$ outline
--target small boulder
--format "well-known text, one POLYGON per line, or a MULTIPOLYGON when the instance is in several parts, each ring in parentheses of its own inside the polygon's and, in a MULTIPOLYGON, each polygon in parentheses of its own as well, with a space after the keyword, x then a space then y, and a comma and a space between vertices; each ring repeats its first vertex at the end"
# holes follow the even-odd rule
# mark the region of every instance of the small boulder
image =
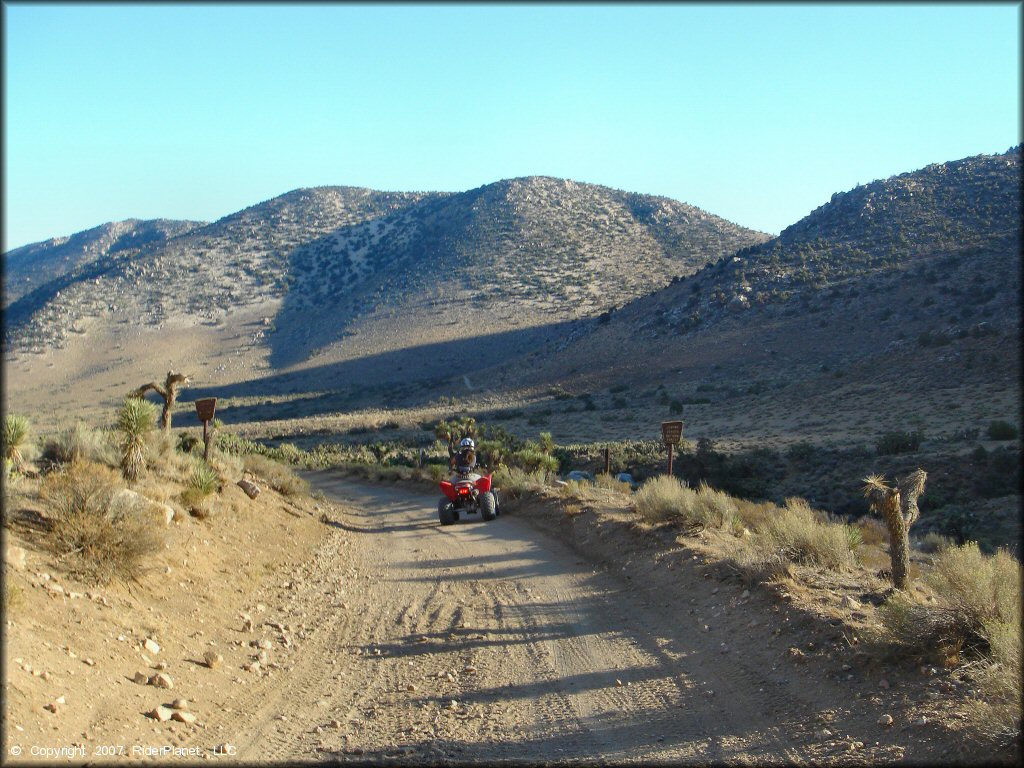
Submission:
POLYGON ((242 479, 237 482, 237 484, 246 494, 250 499, 254 499, 260 494, 260 488, 254 483, 248 480, 242 479))
POLYGON ((144 643, 144 647, 147 652, 154 654, 160 653, 160 647, 155 641, 150 638, 147 638, 144 643))
POLYGON ((173 717, 174 711, 167 707, 161 705, 147 713, 148 716, 160 722, 166 722, 173 717))
POLYGON ((185 710, 189 709, 189 703, 187 699, 181 698, 177 698, 172 702, 171 707, 176 710, 185 710))
POLYGON ((164 673, 158 673, 150 678, 149 684, 159 688, 168 689, 168 690, 173 689, 173 682, 171 677, 164 673))
POLYGON ((172 507, 166 504, 155 504, 154 507, 157 513, 159 513, 164 521, 165 525, 168 526, 175 520, 176 511, 172 507))
POLYGON ((141 671, 137 671, 133 678, 134 683, 145 685, 149 683, 150 679, 149 675, 141 671))
POLYGON ((175 710, 171 716, 173 720, 187 724, 195 724, 197 719, 195 715, 189 712, 180 710, 175 710))
POLYGON ((223 656, 215 651, 209 650, 204 653, 204 662, 208 668, 215 668, 223 663, 223 656))
POLYGON ((883 714, 877 721, 879 725, 886 726, 891 726, 893 723, 893 717, 889 714, 883 714))

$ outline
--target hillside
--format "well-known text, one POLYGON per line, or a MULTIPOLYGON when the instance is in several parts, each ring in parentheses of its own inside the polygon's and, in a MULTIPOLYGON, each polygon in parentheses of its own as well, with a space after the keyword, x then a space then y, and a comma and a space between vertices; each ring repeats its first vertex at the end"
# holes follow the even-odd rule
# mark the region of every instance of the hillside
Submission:
POLYGON ((740 248, 767 238, 683 203, 546 177, 532 177, 498 182, 463 193, 391 193, 341 187, 298 190, 166 240, 129 251, 117 251, 80 265, 12 303, 5 314, 6 350, 15 407, 27 409, 42 391, 70 406, 82 390, 91 391, 90 403, 117 401, 137 378, 148 380, 163 366, 183 367, 205 386, 235 386, 252 393, 273 389, 276 375, 293 368, 286 388, 308 390, 337 385, 336 364, 348 364, 347 378, 419 381, 475 372, 490 362, 532 349, 552 335, 548 326, 599 313, 648 292, 740 248))
POLYGON ((360 188, 326 187, 294 191, 240 211, 207 225, 189 229, 176 236, 143 243, 140 248, 107 250, 91 261, 81 261, 56 278, 42 283, 43 270, 32 277, 40 286, 7 307, 5 340, 8 350, 40 352, 67 344, 68 332, 81 333, 93 323, 159 326, 167 318, 184 315, 195 324, 223 316, 227 312, 285 294, 288 283, 287 256, 294 247, 333 229, 372 218, 420 199, 418 194, 376 192, 360 188))
POLYGON ((770 241, 737 251, 670 285, 573 331, 578 340, 541 364, 532 380, 549 381, 586 361, 615 380, 623 368, 650 370, 710 367, 762 361, 783 376, 802 361, 816 367, 864 360, 897 350, 942 348, 947 357, 966 338, 1012 335, 1019 333, 1020 181, 1020 148, 1002 155, 978 157, 932 166, 840 194, 770 241), (614 373, 592 362, 600 349, 614 348, 626 338, 665 350, 666 354, 620 359, 614 373), (747 351, 720 359, 693 358, 689 351, 708 343, 710 347, 731 337, 742 337, 747 351))
MULTIPOLYGON (((761 242, 765 237, 680 202, 546 177, 530 177, 499 182, 449 197, 432 198, 386 217, 342 229, 295 249, 290 260, 293 282, 275 322, 271 362, 276 367, 292 364, 346 337, 365 335, 365 340, 348 340, 344 360, 467 337, 493 334, 596 315, 614 305, 638 297, 747 244, 761 242)), ((443 374, 443 368, 420 370, 420 377, 443 374)))
POLYGON ((93 261, 119 253, 138 250, 145 246, 158 244, 202 226, 203 222, 166 220, 162 219, 145 221, 131 219, 109 223, 66 237, 60 237, 14 249, 3 256, 4 281, 3 286, 3 303, 5 307, 48 281, 61 277, 93 261))

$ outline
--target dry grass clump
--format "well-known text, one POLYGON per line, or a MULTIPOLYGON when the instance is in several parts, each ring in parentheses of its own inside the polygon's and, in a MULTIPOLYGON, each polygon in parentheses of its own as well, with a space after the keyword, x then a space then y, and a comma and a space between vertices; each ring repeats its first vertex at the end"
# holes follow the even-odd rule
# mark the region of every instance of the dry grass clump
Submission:
POLYGON ((838 570, 855 564, 854 551, 860 540, 850 526, 830 521, 814 511, 803 499, 789 498, 783 508, 776 508, 776 514, 766 514, 755 527, 754 535, 747 541, 743 559, 749 566, 788 562, 822 567, 831 570, 838 570))
POLYGON ((633 499, 635 509, 640 516, 652 522, 662 522, 682 517, 684 510, 692 505, 695 492, 675 478, 667 475, 660 475, 645 482, 637 492, 633 499))
POLYGON ((922 552, 930 554, 938 553, 950 548, 956 546, 955 540, 950 537, 932 531, 924 535, 921 539, 916 542, 918 549, 922 552))
POLYGON ((42 458, 50 463, 67 464, 81 460, 86 460, 111 466, 116 466, 119 460, 116 446, 111 434, 107 431, 90 427, 83 422, 77 421, 72 425, 60 431, 57 435, 46 440, 42 453, 42 458))
POLYGON ((632 494, 632 489, 629 483, 620 481, 613 475, 601 473, 595 476, 594 484, 599 488, 612 491, 626 495, 632 494))
POLYGON ((888 543, 888 532, 884 523, 876 518, 864 516, 857 519, 853 524, 860 532, 861 538, 864 544, 871 546, 880 546, 888 543))
POLYGON ((272 459, 258 454, 247 454, 242 460, 243 470, 263 479, 265 483, 278 492, 286 496, 309 494, 309 485, 307 481, 297 475, 291 468, 272 459))
POLYGON ((976 678, 981 695, 969 708, 981 733, 1001 741, 1019 738, 1021 710, 1021 605, 1022 565, 1004 549, 989 557, 973 541, 962 546, 947 548, 935 556, 932 569, 924 578, 940 597, 936 604, 919 604, 899 592, 879 610, 883 625, 882 639, 902 654, 934 656, 945 659, 957 658, 962 651, 976 657, 968 666, 976 678))
POLYGON ((504 497, 512 500, 519 499, 528 494, 536 492, 547 486, 546 473, 542 470, 530 472, 516 467, 510 467, 502 465, 493 475, 494 486, 500 488, 504 497))
POLYGON ((698 529, 731 527, 737 519, 738 507, 735 500, 723 492, 714 489, 702 482, 695 491, 672 476, 659 476, 646 482, 634 495, 634 507, 639 514, 646 519, 656 522, 671 520, 679 521, 688 527, 698 529))
POLYGON ((25 591, 19 586, 12 583, 9 578, 4 580, 3 587, 3 610, 5 615, 11 616, 25 605, 25 591))
POLYGON ((190 474, 194 463, 196 459, 194 455, 180 450, 177 443, 169 434, 159 431, 151 435, 149 443, 148 458, 148 466, 159 477, 179 482, 190 474))
POLYGON ((67 558, 71 571, 98 583, 137 578, 142 572, 146 558, 161 550, 163 543, 162 533, 146 509, 147 505, 129 497, 116 505, 111 502, 122 488, 119 475, 114 469, 83 459, 47 476, 40 489, 40 498, 46 503, 51 525, 46 540, 52 551, 60 557, 67 558))

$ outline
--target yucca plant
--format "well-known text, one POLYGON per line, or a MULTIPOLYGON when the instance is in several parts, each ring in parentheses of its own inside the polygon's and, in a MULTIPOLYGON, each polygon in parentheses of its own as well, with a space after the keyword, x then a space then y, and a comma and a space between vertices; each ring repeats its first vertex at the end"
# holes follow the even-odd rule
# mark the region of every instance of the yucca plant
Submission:
POLYGON ((15 472, 23 472, 25 462, 22 450, 25 446, 30 429, 30 420, 26 417, 13 414, 6 414, 4 420, 3 437, 3 456, 5 460, 5 467, 9 465, 15 472))
POLYGON ((130 482, 136 482, 145 469, 146 436, 154 427, 156 420, 156 406, 138 397, 127 397, 118 414, 118 428, 122 434, 122 446, 121 466, 123 477, 130 482))

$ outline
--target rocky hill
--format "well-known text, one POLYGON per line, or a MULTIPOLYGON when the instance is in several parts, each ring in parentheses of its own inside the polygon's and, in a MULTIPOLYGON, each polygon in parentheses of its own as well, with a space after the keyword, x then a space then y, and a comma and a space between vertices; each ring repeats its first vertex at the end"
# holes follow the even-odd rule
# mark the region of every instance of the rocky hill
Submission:
POLYGON ((295 332, 275 334, 273 360, 284 366, 351 334, 354 328, 383 313, 382 325, 390 327, 397 316, 421 329, 424 343, 466 335, 463 327, 445 330, 459 319, 477 329, 496 331, 591 316, 662 286, 742 246, 763 241, 766 237, 680 202, 546 177, 530 177, 503 181, 448 197, 433 197, 387 216, 342 229, 295 249, 290 258, 291 286, 275 326, 295 332))
MULTIPOLYGON (((389 193, 341 187, 297 190, 215 222, 130 249, 109 249, 22 296, 7 308, 8 351, 40 351, 60 345, 87 320, 157 327, 172 317, 216 324, 238 309, 272 302, 265 337, 271 347, 273 368, 301 363, 318 350, 342 340, 357 325, 384 311, 384 325, 395 326, 393 319, 443 337, 452 317, 463 307, 494 317, 498 309, 513 325, 593 315, 655 289, 737 249, 768 238, 680 202, 557 179, 532 177, 503 181, 463 193, 389 193)), ((404 336, 393 345, 413 343, 404 336)))
POLYGON ((5 307, 46 282, 62 276, 97 259, 140 249, 145 246, 161 244, 172 238, 202 226, 202 222, 159 219, 145 221, 130 219, 124 221, 108 223, 67 237, 60 237, 18 248, 4 254, 3 264, 4 270, 3 303, 5 307))
POLYGON ((286 294, 289 282, 288 256, 295 247, 335 229, 370 219, 421 200, 422 194, 376 192, 360 188, 326 187, 293 191, 205 225, 183 228, 177 235, 145 240, 124 248, 102 248, 103 239, 83 233, 73 236, 67 242, 96 242, 94 257, 67 263, 67 268, 54 279, 45 280, 47 262, 31 260, 54 252, 46 243, 28 246, 5 256, 5 261, 38 286, 7 306, 5 340, 8 351, 41 351, 64 345, 69 332, 76 332, 85 320, 158 326, 170 315, 186 315, 198 322, 210 320, 236 308, 286 294))
MULTIPOLYGON (((777 321, 810 321, 815 328, 857 322, 867 334, 850 352, 865 357, 918 340, 920 346, 941 346, 966 335, 1019 332, 1021 221, 1021 151, 1019 146, 1002 155, 984 155, 931 166, 834 195, 830 201, 771 240, 742 249, 592 322, 581 323, 570 332, 574 340, 594 336, 583 354, 590 360, 596 348, 614 348, 613 336, 648 341, 659 340, 681 349, 691 340, 725 332, 751 332, 751 348, 764 349, 754 339, 777 321)), ((852 338, 831 336, 828 343, 837 349, 850 347, 852 338)), ((568 348, 559 363, 560 367, 579 367, 568 348)), ((542 368, 540 378, 552 372, 542 368)))
POLYGON ((893 279, 921 296, 917 299, 909 295, 886 319, 896 321, 931 314, 937 324, 963 326, 985 321, 1016 323, 1013 307, 1018 307, 1021 205, 1021 152, 1019 147, 997 156, 979 156, 928 167, 841 193, 769 242, 745 249, 711 266, 655 300, 661 305, 649 327, 684 333, 729 314, 773 306, 790 312, 819 311, 835 305, 851 312, 865 303, 862 293, 887 289, 893 279))

